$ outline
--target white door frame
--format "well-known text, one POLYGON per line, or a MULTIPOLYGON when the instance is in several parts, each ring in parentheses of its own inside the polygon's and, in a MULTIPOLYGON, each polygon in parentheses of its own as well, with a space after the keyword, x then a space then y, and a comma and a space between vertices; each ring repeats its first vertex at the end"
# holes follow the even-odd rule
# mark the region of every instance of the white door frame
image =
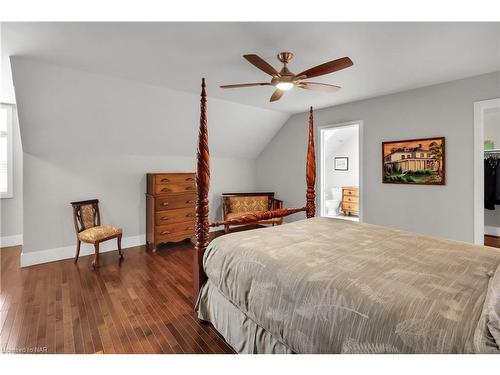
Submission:
POLYGON ((319 140, 320 150, 319 151, 320 159, 319 177, 320 183, 319 196, 320 216, 324 216, 324 185, 325 181, 324 176, 325 162, 323 140, 323 130, 345 127, 358 126, 359 144, 358 150, 359 154, 359 186, 360 190, 359 203, 359 222, 363 222, 364 207, 363 170, 364 165, 363 160, 364 138, 364 125, 363 120, 356 120, 347 122, 326 125, 317 127, 317 137, 315 138, 319 140))
POLYGON ((474 197, 474 244, 484 245, 484 189, 484 113, 487 109, 496 108, 500 108, 500 98, 492 99, 474 102, 474 187, 473 191, 474 197))

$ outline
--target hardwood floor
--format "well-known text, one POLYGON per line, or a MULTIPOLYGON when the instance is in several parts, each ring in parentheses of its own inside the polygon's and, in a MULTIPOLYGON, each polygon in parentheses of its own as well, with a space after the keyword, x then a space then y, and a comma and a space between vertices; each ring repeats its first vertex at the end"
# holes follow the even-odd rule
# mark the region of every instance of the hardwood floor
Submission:
POLYGON ((488 246, 496 247, 500 248, 500 237, 488 235, 485 235, 484 245, 488 246))
POLYGON ((0 251, 1 269, 0 304, 1 308, 0 331, 1 352, 93 353, 101 351, 105 353, 234 353, 211 325, 199 323, 192 308, 192 270, 193 248, 189 241, 162 248, 156 253, 147 252, 144 246, 124 249, 125 261, 120 262, 118 252, 103 253, 100 258, 101 266, 96 272, 91 267, 92 256, 81 257, 76 266, 71 259, 24 268, 19 267, 20 247, 5 248, 0 251))

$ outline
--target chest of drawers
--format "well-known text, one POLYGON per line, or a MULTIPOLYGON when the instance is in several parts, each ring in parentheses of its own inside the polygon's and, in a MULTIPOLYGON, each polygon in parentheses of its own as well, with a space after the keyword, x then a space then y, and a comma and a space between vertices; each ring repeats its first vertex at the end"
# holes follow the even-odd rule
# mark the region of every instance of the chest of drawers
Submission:
POLYGON ((346 187, 342 187, 342 210, 344 215, 359 214, 359 191, 358 187, 352 186, 348 186, 346 187))
POLYGON ((196 194, 195 173, 147 173, 147 180, 146 207, 146 241, 148 249, 155 251, 160 243, 176 242, 193 237, 195 228, 195 216, 196 194))

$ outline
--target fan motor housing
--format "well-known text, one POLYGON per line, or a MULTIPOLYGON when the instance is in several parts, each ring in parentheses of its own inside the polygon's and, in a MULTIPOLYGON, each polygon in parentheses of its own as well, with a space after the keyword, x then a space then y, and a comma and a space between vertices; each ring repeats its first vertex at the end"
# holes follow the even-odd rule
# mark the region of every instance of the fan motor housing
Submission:
POLYGON ((287 64, 293 57, 294 56, 293 53, 289 52, 282 52, 278 54, 277 57, 282 63, 287 64))

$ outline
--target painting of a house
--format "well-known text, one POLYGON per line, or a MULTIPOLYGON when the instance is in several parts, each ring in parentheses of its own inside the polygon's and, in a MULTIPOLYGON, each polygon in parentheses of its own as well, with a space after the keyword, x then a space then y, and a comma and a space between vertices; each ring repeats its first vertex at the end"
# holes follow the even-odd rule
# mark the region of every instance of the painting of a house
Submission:
POLYGON ((434 138, 387 142, 383 142, 382 146, 383 164, 383 174, 382 179, 384 183, 414 184, 437 185, 445 185, 445 141, 444 137, 434 138))

